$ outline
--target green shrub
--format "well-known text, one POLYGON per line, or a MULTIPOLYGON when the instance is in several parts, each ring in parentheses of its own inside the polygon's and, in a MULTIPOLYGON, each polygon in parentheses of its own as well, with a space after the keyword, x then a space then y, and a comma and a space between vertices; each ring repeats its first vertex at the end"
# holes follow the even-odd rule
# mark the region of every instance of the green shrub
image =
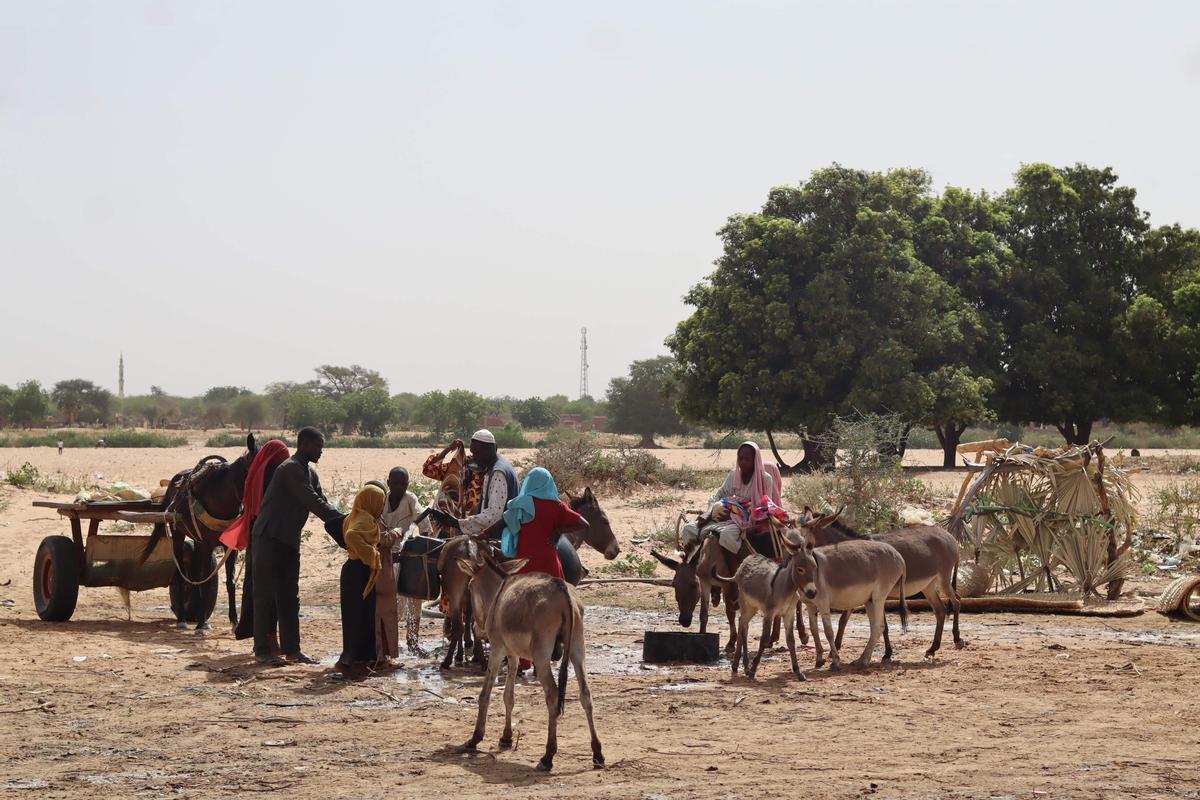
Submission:
POLYGON ((657 562, 652 559, 643 557, 631 552, 627 552, 621 557, 599 568, 599 572, 606 574, 644 578, 649 578, 654 575, 657 562))
MULTIPOLYGON (((222 431, 222 432, 209 436, 205 443, 207 447, 224 448, 245 446, 247 433, 235 431, 222 431)), ((274 439, 282 440, 290 449, 294 444, 294 435, 282 433, 254 432, 256 442, 260 446, 267 441, 274 439)))
POLYGON ((703 448, 713 450, 736 450, 741 444, 749 439, 748 435, 740 432, 732 432, 727 434, 710 434, 705 436, 703 440, 703 448))
POLYGON ((1184 539, 1195 539, 1200 530, 1200 481, 1186 481, 1162 487, 1153 493, 1152 499, 1154 510, 1150 520, 1157 529, 1173 537, 1175 547, 1184 539))
POLYGON ((535 464, 550 471, 561 490, 578 491, 589 485, 607 485, 623 488, 639 485, 668 485, 683 488, 694 486, 698 479, 698 473, 689 467, 669 468, 659 459, 647 451, 622 445, 612 450, 602 450, 594 436, 573 432, 570 436, 562 435, 550 443, 543 442, 534 458, 535 464))
POLYGON ((350 437, 326 437, 325 448, 338 449, 378 449, 395 448, 399 446, 393 441, 383 437, 373 437, 354 436, 350 437))
POLYGON ((8 471, 6 475, 6 482, 13 486, 20 488, 33 488, 34 484, 38 481, 40 474, 39 470, 29 462, 25 462, 24 464, 15 470, 8 471))
POLYGON ((184 446, 188 443, 185 436, 173 435, 166 435, 155 432, 114 429, 115 430, 85 431, 70 430, 21 434, 11 434, 0 438, 0 447, 24 448, 29 447, 56 447, 58 441, 63 441, 64 447, 77 448, 95 448, 99 439, 104 439, 107 447, 138 448, 164 448, 184 446))
POLYGON ((497 446, 502 449, 521 449, 531 447, 531 443, 525 438, 522 426, 518 423, 514 421, 509 421, 503 427, 498 430, 493 432, 496 439, 497 446))

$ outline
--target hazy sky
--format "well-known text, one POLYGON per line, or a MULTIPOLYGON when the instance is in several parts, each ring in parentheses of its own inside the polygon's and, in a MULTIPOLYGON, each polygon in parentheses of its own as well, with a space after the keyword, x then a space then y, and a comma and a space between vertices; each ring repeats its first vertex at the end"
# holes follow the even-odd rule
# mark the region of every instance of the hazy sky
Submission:
POLYGON ((1200 3, 779 2, 311 3, 299 2, 65 2, 0 0, 0 383, 85 377, 115 389, 118 350, 126 353, 127 392, 201 393, 207 386, 308 379, 316 363, 358 363, 381 370, 395 391, 461 386, 489 394, 577 394, 579 327, 589 327, 592 394, 599 395, 630 361, 666 352, 663 341, 686 312, 681 295, 710 270, 720 248, 715 232, 730 213, 757 210, 771 186, 795 182, 830 162, 871 169, 920 165, 937 183, 1001 191, 1021 162, 1111 164, 1158 223, 1200 224, 1200 3))

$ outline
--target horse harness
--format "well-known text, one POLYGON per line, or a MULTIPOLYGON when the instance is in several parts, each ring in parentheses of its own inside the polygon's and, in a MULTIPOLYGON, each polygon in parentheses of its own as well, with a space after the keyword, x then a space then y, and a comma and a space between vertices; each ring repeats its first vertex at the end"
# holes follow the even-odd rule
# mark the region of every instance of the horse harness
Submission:
MULTIPOLYGON (((178 482, 173 481, 176 491, 164 510, 169 513, 175 513, 192 523, 189 531, 185 523, 184 528, 195 540, 201 541, 201 528, 217 533, 222 533, 230 527, 243 510, 239 504, 238 515, 231 519, 221 519, 210 514, 193 491, 192 486, 206 477, 218 465, 223 465, 227 463, 226 459, 218 455, 212 455, 204 458, 189 472, 176 477, 178 482), (181 501, 185 504, 186 516, 177 509, 181 501)), ((222 568, 233 551, 226 546, 223 556, 210 575, 200 581, 193 581, 185 572, 172 547, 172 557, 180 577, 187 583, 194 586, 206 585, 222 568)))

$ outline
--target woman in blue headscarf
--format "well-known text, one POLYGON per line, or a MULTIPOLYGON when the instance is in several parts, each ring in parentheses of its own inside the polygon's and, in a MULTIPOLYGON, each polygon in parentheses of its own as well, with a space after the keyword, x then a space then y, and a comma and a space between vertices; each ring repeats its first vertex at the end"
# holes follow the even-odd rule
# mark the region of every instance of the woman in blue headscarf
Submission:
POLYGON ((502 548, 506 556, 529 559, 520 572, 540 572, 563 579, 563 569, 556 548, 559 536, 585 530, 589 527, 585 519, 560 500, 553 477, 546 469, 539 467, 530 471, 525 477, 518 496, 508 502, 503 516, 506 526, 502 538, 502 548))

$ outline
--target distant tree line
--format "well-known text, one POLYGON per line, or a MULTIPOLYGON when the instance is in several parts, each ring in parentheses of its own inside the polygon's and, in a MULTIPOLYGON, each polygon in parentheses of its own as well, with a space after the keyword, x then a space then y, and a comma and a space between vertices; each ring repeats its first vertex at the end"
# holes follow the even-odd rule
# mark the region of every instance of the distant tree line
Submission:
POLYGON ((515 422, 515 429, 545 429, 557 425, 563 414, 575 414, 586 420, 606 414, 608 404, 588 397, 570 401, 564 394, 541 398, 488 397, 466 390, 390 393, 387 380, 376 371, 360 366, 322 365, 314 369, 315 377, 307 382, 276 382, 259 394, 239 386, 214 386, 198 397, 173 396, 153 385, 149 394, 116 399, 109 391, 81 378, 61 381, 47 391, 38 381, 25 381, 14 389, 0 384, 0 427, 42 427, 55 417, 63 425, 111 425, 118 421, 131 426, 219 428, 232 424, 248 430, 270 425, 293 430, 310 424, 330 433, 379 437, 391 430, 423 430, 436 437, 469 435, 486 415, 506 416, 515 422))
POLYGON ((1011 187, 996 197, 952 187, 935 195, 928 173, 917 169, 871 172, 836 166, 815 171, 806 183, 772 189, 759 213, 733 215, 719 233, 725 246, 714 271, 685 298, 694 310, 667 342, 678 363, 674 375, 679 411, 687 420, 728 429, 761 430, 799 434, 805 444, 804 468, 824 466, 833 457, 820 443, 834 419, 859 413, 892 413, 937 433, 948 465, 967 425, 1003 422, 1054 424, 1068 444, 1086 443, 1097 420, 1196 423, 1200 409, 1200 232, 1175 225, 1154 227, 1112 169, 1035 163, 1020 167, 1011 187))

